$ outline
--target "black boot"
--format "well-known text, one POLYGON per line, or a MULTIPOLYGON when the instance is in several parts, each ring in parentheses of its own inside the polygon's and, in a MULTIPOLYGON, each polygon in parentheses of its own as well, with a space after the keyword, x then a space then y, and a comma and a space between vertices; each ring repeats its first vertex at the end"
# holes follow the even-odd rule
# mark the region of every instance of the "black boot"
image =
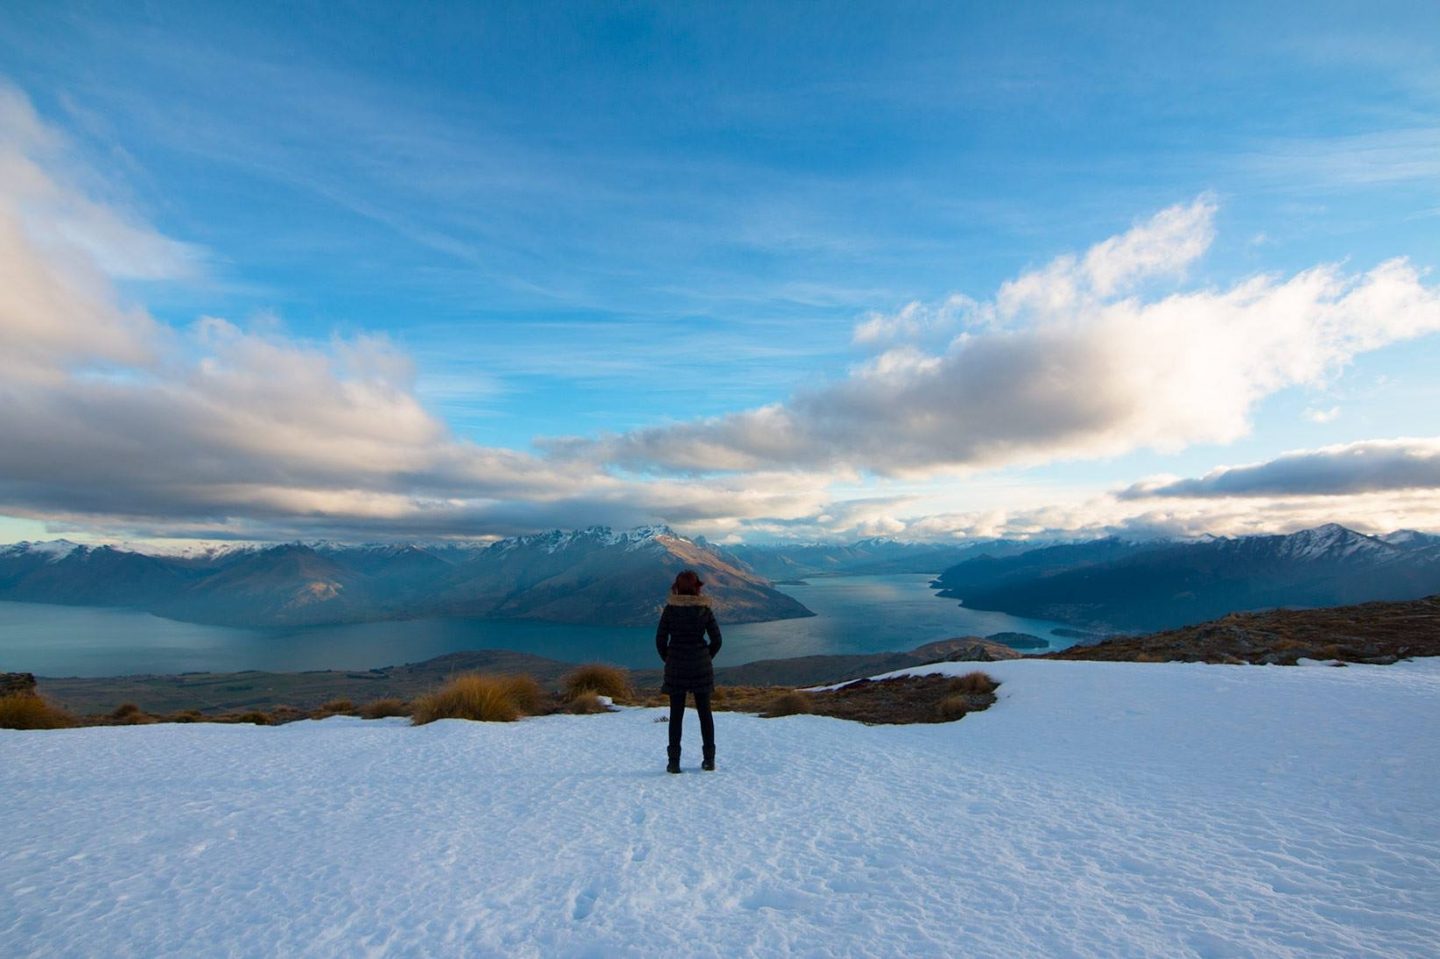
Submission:
POLYGON ((667 773, 677 774, 681 773, 680 760, 681 751, 679 746, 672 746, 667 748, 668 756, 668 764, 666 768, 667 773))
POLYGON ((703 759, 701 769, 707 771, 715 771, 715 745, 707 745, 703 747, 703 759))

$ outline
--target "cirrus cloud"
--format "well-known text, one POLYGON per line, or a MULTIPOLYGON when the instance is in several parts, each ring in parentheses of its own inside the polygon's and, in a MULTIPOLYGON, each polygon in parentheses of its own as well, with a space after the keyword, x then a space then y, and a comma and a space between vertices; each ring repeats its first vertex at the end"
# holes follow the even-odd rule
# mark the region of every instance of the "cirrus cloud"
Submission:
POLYGON ((419 401, 413 363, 382 335, 314 342, 287 336, 278 320, 267 318, 248 329, 219 317, 203 317, 183 329, 172 328, 121 297, 117 280, 183 278, 204 253, 160 234, 134 212, 94 198, 74 175, 64 138, 40 120, 22 94, 0 85, 0 512, 69 527, 120 534, 279 538, 303 534, 352 536, 493 535, 596 523, 633 525, 661 520, 728 528, 752 516, 792 518, 824 510, 824 480, 790 475, 714 478, 701 483, 626 480, 584 462, 566 462, 460 440, 419 401))

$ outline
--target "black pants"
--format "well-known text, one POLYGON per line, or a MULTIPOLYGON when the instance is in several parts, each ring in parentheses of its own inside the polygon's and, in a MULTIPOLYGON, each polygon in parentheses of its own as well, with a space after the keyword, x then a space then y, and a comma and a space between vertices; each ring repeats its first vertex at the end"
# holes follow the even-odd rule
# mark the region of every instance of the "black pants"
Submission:
MULTIPOLYGON (((693 691, 694 707, 699 717, 703 747, 713 748, 715 744, 714 733, 714 723, 710 703, 710 691, 693 691)), ((670 693, 669 746, 678 749, 681 743, 686 692, 681 691, 670 693)))

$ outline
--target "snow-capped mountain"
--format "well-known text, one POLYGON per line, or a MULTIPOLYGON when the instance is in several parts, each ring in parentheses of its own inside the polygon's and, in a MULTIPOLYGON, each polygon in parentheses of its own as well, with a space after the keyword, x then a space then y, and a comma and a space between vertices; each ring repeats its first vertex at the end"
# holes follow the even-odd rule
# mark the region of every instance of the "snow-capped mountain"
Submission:
POLYGON ((0 556, 17 557, 28 555, 35 558, 43 557, 52 562, 61 559, 80 547, 80 545, 64 539, 48 541, 26 541, 0 546, 0 556))
POLYGON ((974 559, 947 569, 938 580, 943 595, 960 599, 966 606, 1121 630, 1144 631, 1176 627, 1222 616, 1229 612, 1287 606, 1332 606, 1376 600, 1413 599, 1440 592, 1440 538, 1419 534, 1389 538, 1365 535, 1335 523, 1284 535, 1267 535, 1174 542, 1128 543, 1116 540, 1041 549, 1002 559, 974 559))
POLYGON ((1362 534, 1335 523, 1331 523, 1280 537, 1274 541, 1276 555, 1304 562, 1319 560, 1330 560, 1365 554, 1373 555, 1385 553, 1393 544, 1388 543, 1385 539, 1362 534))
POLYGON ((1440 545, 1440 535, 1430 534, 1408 529, 1394 531, 1379 538, 1390 545, 1408 549, 1413 548, 1421 548, 1440 545))
POLYGON ((850 544, 816 543, 731 546, 730 551, 759 573, 776 580, 793 579, 821 575, 866 575, 896 573, 934 573, 976 555, 1008 555, 1034 547, 1034 545, 1002 540, 974 543, 941 544, 903 541, 885 537, 860 540, 850 544))
POLYGON ((439 616, 534 619, 606 625, 650 624, 676 571, 697 568, 728 622, 746 622, 811 615, 809 611, 723 550, 683 537, 663 525, 616 531, 606 527, 551 532, 481 544, 374 544, 354 546, 328 542, 197 547, 160 556, 109 547, 22 543, 0 550, 0 599, 62 604, 127 606, 186 621, 242 625, 295 625, 439 616))

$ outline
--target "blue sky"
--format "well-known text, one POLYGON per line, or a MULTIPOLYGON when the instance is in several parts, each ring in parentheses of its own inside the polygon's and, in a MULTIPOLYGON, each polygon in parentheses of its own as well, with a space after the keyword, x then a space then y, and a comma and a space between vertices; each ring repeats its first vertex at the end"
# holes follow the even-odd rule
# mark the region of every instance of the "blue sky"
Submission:
POLYGON ((0 9, 0 71, 15 178, 5 204, 18 237, 11 268, 43 272, 50 286, 1 313, 25 374, 4 399, 30 426, 0 459, 0 537, 250 538, 496 535, 555 525, 664 521, 711 536, 747 539, 1280 529, 1331 517, 1373 529, 1440 524, 1430 487, 1386 477, 1394 463, 1421 464, 1440 486, 1434 267, 1440 264, 1440 8, 1432 4, 969 4, 69 4, 19 1, 0 9), (1153 476, 1198 477, 1223 466, 1267 462, 1295 450, 1326 450, 1374 469, 1373 489, 1136 502, 1113 495, 1153 476), (1004 307, 1003 289, 1122 236, 1135 241, 1173 210, 1191 212, 1163 252, 1119 286, 1080 276, 1082 305, 1004 307), (1100 398, 1091 390, 1107 350, 1163 388, 1195 384, 1150 406, 1145 377, 1100 398), (30 349, 61 296, 80 296, 64 351, 30 349), (1189 297, 1182 329, 1142 349, 1173 297, 1189 297), (1207 398, 1197 349, 1218 369, 1237 356, 1270 358, 1213 378, 1222 399, 1207 398), (1229 328, 1231 301, 1254 281, 1274 294, 1229 328), (1334 288, 1305 295, 1285 284, 1328 265, 1334 288), (1124 324, 1113 315, 1129 301, 1155 309, 1124 324), (1414 276, 1371 275, 1401 257, 1414 276), (866 341, 856 330, 872 320, 892 332, 866 341), (1378 292, 1345 302, 1369 277, 1378 292), (1172 356, 1177 335, 1201 346, 1172 356))

